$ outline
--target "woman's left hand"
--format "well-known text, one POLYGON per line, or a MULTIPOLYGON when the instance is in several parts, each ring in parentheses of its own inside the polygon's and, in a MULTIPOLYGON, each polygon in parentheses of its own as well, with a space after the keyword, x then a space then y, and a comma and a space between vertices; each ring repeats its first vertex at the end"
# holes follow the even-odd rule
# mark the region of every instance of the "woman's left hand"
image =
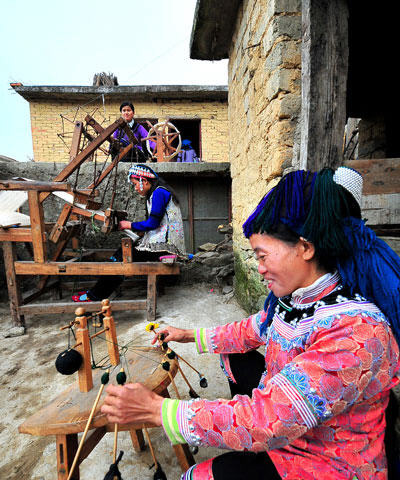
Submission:
POLYGON ((131 222, 124 220, 123 220, 119 222, 119 230, 130 229, 131 229, 131 222))
POLYGON ((111 423, 125 424, 130 423, 148 423, 155 426, 162 426, 161 413, 161 406, 164 398, 156 394, 140 383, 126 384, 122 386, 109 385, 106 390, 107 395, 101 408, 101 412, 107 415, 107 419, 111 423))

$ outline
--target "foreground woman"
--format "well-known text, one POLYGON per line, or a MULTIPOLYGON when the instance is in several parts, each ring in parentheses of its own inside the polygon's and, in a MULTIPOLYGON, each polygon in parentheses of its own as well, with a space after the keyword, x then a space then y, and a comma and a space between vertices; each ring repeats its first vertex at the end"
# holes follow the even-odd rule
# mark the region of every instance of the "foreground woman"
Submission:
POLYGON ((342 167, 335 172, 327 168, 318 173, 298 171, 286 175, 263 199, 244 225, 244 230, 258 261, 258 269, 270 289, 263 311, 239 322, 213 328, 189 330, 166 327, 164 341, 195 342, 200 353, 220 353, 234 396, 232 400, 199 400, 184 401, 162 398, 138 384, 129 384, 123 387, 110 386, 102 409, 111 423, 146 422, 163 426, 171 442, 216 447, 233 451, 194 466, 181 478, 185 479, 320 479, 387 479, 387 465, 384 445, 385 413, 391 388, 399 383, 400 367, 398 341, 400 337, 399 320, 399 257, 364 224, 360 215, 362 179, 358 172, 342 167), (254 350, 265 344, 265 359, 254 350))

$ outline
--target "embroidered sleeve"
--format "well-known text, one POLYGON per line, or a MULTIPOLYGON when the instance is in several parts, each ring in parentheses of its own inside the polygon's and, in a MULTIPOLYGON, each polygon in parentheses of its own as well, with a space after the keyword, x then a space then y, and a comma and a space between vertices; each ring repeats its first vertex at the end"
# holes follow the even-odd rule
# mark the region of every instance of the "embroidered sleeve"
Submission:
MULTIPOLYGON (((201 399, 179 404, 175 418, 182 437, 190 444, 211 446, 226 449, 260 451, 282 448, 294 442, 316 426, 326 425, 325 429, 317 430, 321 436, 320 441, 351 442, 350 433, 358 431, 363 432, 367 417, 370 431, 381 428, 380 420, 386 405, 384 398, 369 404, 369 400, 390 389, 399 381, 393 376, 399 373, 399 349, 388 325, 379 316, 358 314, 336 315, 329 319, 324 319, 311 336, 308 348, 296 356, 269 380, 264 380, 253 392, 252 398, 238 395, 231 400, 220 400, 210 401, 201 399), (346 421, 337 418, 346 410, 346 421), (360 417, 360 403, 363 409, 360 417)), ((363 434, 361 438, 367 448, 370 440, 363 434)), ((221 340, 216 345, 216 350, 225 344, 221 340)), ((274 362, 278 361, 279 353, 277 348, 274 362)), ((228 328, 228 337, 234 333, 228 328)), ((270 344, 270 348, 278 347, 270 344)))
POLYGON ((262 311, 238 322, 234 322, 225 325, 212 328, 206 328, 195 330, 195 340, 198 353, 244 353, 250 350, 257 348, 265 343, 263 339, 260 335, 260 324, 265 318, 265 312, 262 311))
POLYGON ((132 230, 141 231, 149 231, 154 229, 158 227, 164 215, 169 201, 171 197, 171 193, 167 190, 163 188, 157 188, 153 193, 151 211, 147 220, 139 222, 132 222, 131 226, 132 230))

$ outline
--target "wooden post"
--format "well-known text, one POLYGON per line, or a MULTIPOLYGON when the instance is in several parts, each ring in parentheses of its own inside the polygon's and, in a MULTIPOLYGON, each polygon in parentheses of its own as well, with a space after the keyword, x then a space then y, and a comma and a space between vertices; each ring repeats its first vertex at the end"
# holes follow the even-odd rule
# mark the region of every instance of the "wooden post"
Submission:
POLYGON ((72 140, 71 144, 70 155, 70 162, 74 160, 78 154, 83 130, 83 123, 79 121, 78 120, 75 124, 72 140))
POLYGON ((152 274, 148 274, 147 287, 147 321, 155 321, 156 317, 157 296, 156 285, 157 279, 157 275, 152 274))
POLYGON ((102 311, 104 311, 105 316, 103 319, 103 323, 106 330, 105 334, 107 342, 108 354, 110 359, 110 363, 115 366, 120 363, 120 359, 116 331, 114 319, 111 313, 111 307, 108 299, 102 301, 102 311))
MULTIPOLYGON (((56 444, 57 466, 57 480, 67 480, 69 474, 70 468, 77 450, 78 446, 78 434, 57 434, 56 437, 56 444)), ((72 476, 72 480, 79 480, 80 477, 79 472, 79 468, 76 468, 72 476)))
POLYGON ((25 327, 24 316, 19 314, 19 307, 22 303, 22 296, 19 288, 18 277, 16 276, 14 263, 16 260, 15 243, 8 241, 3 241, 2 245, 4 260, 7 283, 8 292, 10 303, 10 310, 13 326, 25 327))
POLYGON ((81 306, 74 311, 77 316, 75 320, 79 326, 76 330, 76 341, 78 345, 76 348, 83 357, 82 365, 78 371, 79 386, 80 392, 87 392, 91 390, 93 386, 93 382, 91 365, 89 332, 87 326, 87 319, 84 315, 85 311, 81 306))
POLYGON ((135 451, 137 453, 144 450, 145 449, 145 445, 144 438, 142 430, 138 429, 139 430, 133 430, 133 429, 129 431, 130 433, 132 444, 135 451))
POLYGON ((346 121, 346 92, 348 65, 348 9, 347 0, 302 0, 302 29, 303 33, 302 44, 302 89, 301 130, 299 168, 317 170, 325 166, 336 167, 341 164, 344 129, 346 121))
POLYGON ((123 263, 131 263, 132 261, 132 254, 133 242, 131 238, 123 238, 121 243, 122 245, 122 255, 123 263))
POLYGON ((66 223, 67 222, 72 210, 72 205, 68 204, 65 204, 61 212, 57 221, 54 225, 52 230, 49 236, 49 240, 50 240, 55 243, 57 243, 63 230, 66 223))
POLYGON ((43 207, 39 199, 40 193, 34 190, 30 190, 28 193, 29 208, 30 212, 31 228, 34 257, 35 262, 40 263, 44 263, 46 260, 46 252, 45 235, 44 220, 43 207))

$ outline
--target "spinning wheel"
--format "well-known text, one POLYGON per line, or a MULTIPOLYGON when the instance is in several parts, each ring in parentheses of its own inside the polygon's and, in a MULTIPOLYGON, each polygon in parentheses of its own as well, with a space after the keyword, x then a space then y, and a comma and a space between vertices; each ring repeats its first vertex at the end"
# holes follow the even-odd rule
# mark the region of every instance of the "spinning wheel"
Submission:
MULTIPOLYGON (((104 387, 108 381, 122 385, 127 381, 141 383, 154 392, 164 397, 170 397, 167 388, 171 383, 180 399, 174 379, 178 371, 185 377, 178 362, 178 356, 163 343, 158 348, 135 345, 130 342, 123 346, 118 344, 114 320, 109 300, 103 300, 101 311, 96 312, 95 316, 87 317, 84 308, 80 307, 75 311, 76 319, 60 329, 74 328, 77 344, 57 357, 56 365, 59 372, 65 374, 72 374, 78 371, 78 381, 59 394, 53 401, 26 420, 19 428, 19 432, 39 436, 55 435, 57 462, 57 480, 79 480, 79 465, 89 454, 107 432, 114 432, 114 465, 116 461, 117 439, 118 431, 129 430, 134 450, 139 451, 144 450, 144 440, 142 429, 144 429, 157 469, 162 470, 155 457, 147 430, 155 425, 145 423, 118 425, 108 423, 106 415, 100 411, 105 396, 104 387), (97 337, 102 338, 107 344, 109 366, 105 375, 94 362, 91 340, 97 337), (102 329, 90 335, 88 321, 90 317, 97 328, 98 314, 102 314, 102 329), (72 357, 63 355, 70 352, 81 356, 81 362, 70 361, 72 357), (78 446, 78 435, 81 431, 83 433, 78 446), (124 365, 118 374, 116 367, 124 365), (93 365, 97 369, 92 373, 93 365), (118 377, 123 373, 124 379, 118 377)), ((195 463, 187 444, 172 446, 183 472, 195 463)))
POLYGON ((181 136, 179 131, 172 123, 168 121, 158 123, 152 126, 148 121, 150 128, 148 135, 145 139, 147 148, 153 158, 157 159, 157 162, 166 162, 170 161, 178 154, 181 149, 181 136), (150 141, 154 141, 155 147, 151 149, 150 141))

